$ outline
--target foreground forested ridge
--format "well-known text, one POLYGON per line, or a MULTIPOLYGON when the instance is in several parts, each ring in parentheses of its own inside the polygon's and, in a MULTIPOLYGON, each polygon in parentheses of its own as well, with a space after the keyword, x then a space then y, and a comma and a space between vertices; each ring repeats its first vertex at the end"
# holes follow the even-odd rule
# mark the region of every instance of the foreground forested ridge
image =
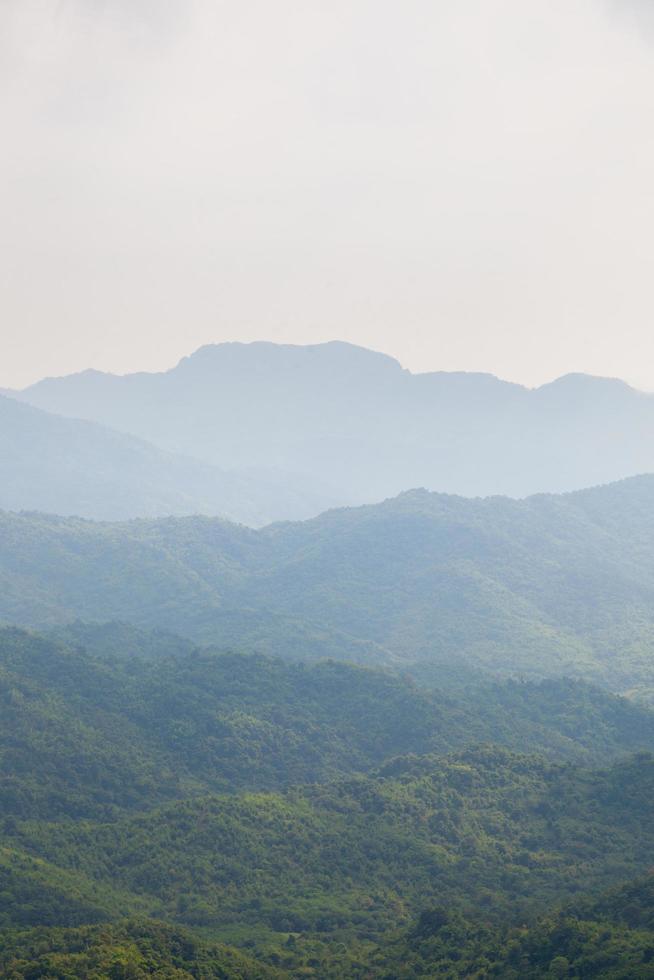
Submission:
POLYGON ((501 498, 473 500, 415 491, 374 506, 332 511, 305 523, 271 525, 260 532, 204 517, 108 524, 30 514, 0 516, 0 616, 7 622, 42 628, 72 621, 120 619, 136 625, 171 630, 198 641, 304 659, 332 656, 362 663, 396 666, 445 664, 525 676, 577 676, 596 681, 613 690, 651 696, 654 678, 650 650, 654 627, 654 477, 644 477, 564 496, 537 496, 520 502, 501 498))
POLYGON ((79 624, 51 639, 13 629, 0 631, 1 893, 0 965, 8 977, 242 977, 545 976, 557 954, 574 963, 598 953, 645 971, 653 944, 650 889, 644 884, 581 906, 579 896, 597 895, 654 865, 654 757, 654 713, 587 685, 569 680, 454 686, 447 692, 423 689, 408 679, 338 663, 300 664, 193 648, 169 635, 142 633, 124 626, 89 627, 79 624), (217 942, 247 947, 246 958, 217 942))
POLYGON ((654 879, 650 876, 606 893, 598 901, 578 900, 531 924, 499 930, 468 919, 441 906, 426 910, 411 929, 393 939, 374 958, 375 967, 369 975, 389 980, 426 980, 433 977, 480 977, 497 976, 510 980, 535 980, 545 977, 601 978, 615 980, 642 980, 654 976, 654 879))
POLYGON ((59 928, 9 931, 0 936, 0 967, 6 980, 33 980, 37 978, 83 978, 87 980, 144 980, 153 976, 165 980, 280 980, 289 975, 255 961, 241 952, 222 944, 209 943, 180 928, 143 919, 112 924, 64 929, 59 928))
POLYGON ((416 980, 501 977, 505 980, 537 980, 558 977, 646 980, 654 973, 654 890, 651 878, 638 880, 593 901, 577 901, 527 925, 503 927, 465 917, 459 911, 441 906, 426 908, 410 928, 391 935, 386 944, 371 951, 368 945, 349 951, 343 942, 330 946, 291 934, 279 952, 272 954, 278 967, 267 966, 222 944, 207 942, 185 928, 141 919, 86 927, 7 930, 0 934, 0 966, 8 980, 32 980, 36 977, 79 977, 88 980, 103 980, 107 977, 135 980, 156 976, 165 980, 282 980, 320 976, 337 980, 416 980))
POLYGON ((371 771, 392 755, 452 752, 473 744, 490 743, 546 754, 549 759, 599 767, 638 751, 654 751, 654 712, 582 683, 563 680, 477 685, 445 692, 421 689, 409 680, 343 663, 293 664, 261 656, 193 650, 156 655, 156 633, 147 645, 147 633, 111 626, 79 630, 104 651, 101 656, 18 630, 0 630, 0 692, 3 702, 0 730, 3 739, 2 812, 14 815, 110 817, 117 812, 207 791, 276 790, 371 771), (130 637, 148 653, 127 658, 106 656, 107 636, 118 636, 126 648, 130 637))

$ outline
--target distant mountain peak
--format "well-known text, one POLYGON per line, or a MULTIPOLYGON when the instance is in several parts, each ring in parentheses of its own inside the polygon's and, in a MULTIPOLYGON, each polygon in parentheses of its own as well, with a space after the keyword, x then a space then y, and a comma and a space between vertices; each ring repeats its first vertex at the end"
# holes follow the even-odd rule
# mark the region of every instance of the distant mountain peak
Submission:
POLYGON ((367 363, 376 367, 381 365, 399 372, 404 370, 398 360, 387 354, 339 340, 334 340, 310 345, 282 344, 269 341, 241 342, 237 341, 203 345, 191 354, 183 358, 168 374, 181 370, 192 370, 199 366, 208 367, 218 364, 237 364, 245 362, 252 367, 277 367, 281 365, 306 366, 317 360, 323 363, 360 364, 367 363))
POLYGON ((382 367, 417 380, 424 384, 435 382, 472 387, 477 384, 489 390, 495 387, 535 394, 552 392, 597 390, 601 388, 633 394, 645 394, 619 378, 594 375, 582 372, 570 372, 534 388, 502 378, 490 372, 458 370, 441 370, 411 371, 389 354, 346 341, 336 339, 312 344, 280 343, 266 340, 246 341, 222 341, 203 345, 181 359, 172 367, 163 371, 141 371, 122 374, 90 368, 60 376, 47 376, 22 390, 0 388, 0 394, 15 397, 38 391, 43 386, 58 386, 64 383, 98 383, 144 378, 159 378, 221 363, 227 365, 273 366, 293 362, 298 366, 310 365, 313 360, 342 365, 347 363, 360 368, 364 363, 374 368, 382 367))
POLYGON ((375 502, 416 486, 471 497, 501 495, 521 497, 540 492, 561 492, 599 484, 654 469, 654 399, 617 380, 573 372, 535 390, 479 372, 412 372, 388 355, 338 340, 310 345, 279 344, 268 341, 217 343, 201 347, 168 371, 117 376, 94 371, 42 382, 13 397, 62 416, 87 419, 135 436, 172 453, 201 460, 218 468, 249 473, 284 474, 290 497, 296 500, 300 486, 314 488, 321 500, 325 492, 333 504, 375 502))
POLYGON ((561 391, 568 390, 586 391, 592 389, 596 390, 600 387, 626 393, 635 394, 639 392, 626 382, 618 378, 593 375, 582 372, 570 372, 534 389, 538 392, 553 390, 561 391))

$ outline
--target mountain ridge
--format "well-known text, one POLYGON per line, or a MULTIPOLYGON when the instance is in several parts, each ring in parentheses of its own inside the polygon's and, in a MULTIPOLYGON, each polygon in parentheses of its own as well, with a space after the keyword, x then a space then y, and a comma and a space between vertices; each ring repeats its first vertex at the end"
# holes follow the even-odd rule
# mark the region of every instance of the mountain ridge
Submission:
POLYGON ((654 470, 654 397, 616 379, 572 373, 533 389, 483 373, 433 371, 414 374, 388 355, 339 341, 305 346, 261 342, 206 345, 163 372, 116 375, 94 371, 44 380, 13 394, 15 398, 64 415, 91 419, 143 438, 157 446, 229 469, 271 469, 307 477, 331 489, 333 498, 351 504, 377 501, 415 485, 466 496, 506 495, 520 498, 539 492, 563 492, 654 470))
POLYGON ((522 501, 504 497, 473 499, 416 491, 378 504, 332 510, 304 522, 280 522, 255 530, 206 517, 104 523, 38 515, 0 514, 0 620, 40 628, 64 625, 78 619, 90 621, 122 620, 138 627, 167 629, 197 641, 308 660, 329 656, 374 665, 447 664, 512 676, 582 676, 618 692, 654 693, 654 675, 649 654, 654 635, 654 475, 564 495, 538 495, 522 501))
POLYGON ((40 511, 109 520, 201 513, 210 514, 257 526, 285 516, 309 515, 331 500, 327 493, 313 492, 297 480, 295 490, 289 477, 277 486, 270 474, 257 476, 223 471, 211 464, 162 449, 136 436, 116 431, 103 423, 60 416, 0 394, 0 507, 14 511, 40 511))
POLYGON ((341 340, 334 340, 311 344, 277 343, 273 341, 257 340, 253 341, 229 341, 204 344, 169 367, 158 371, 141 370, 137 371, 117 372, 91 367, 61 375, 48 375, 21 388, 0 388, 0 393, 17 397, 46 384, 80 378, 107 378, 111 379, 154 378, 172 374, 183 366, 187 367, 196 362, 207 360, 227 351, 245 352, 255 350, 278 352, 318 352, 322 350, 352 352, 391 367, 399 373, 414 378, 459 378, 486 379, 494 383, 527 392, 537 392, 562 384, 597 382, 619 386, 647 397, 653 394, 637 387, 617 376, 592 374, 582 371, 570 371, 537 385, 531 385, 507 379, 488 371, 458 369, 446 370, 436 368, 423 371, 414 371, 403 366, 399 359, 382 351, 341 340))

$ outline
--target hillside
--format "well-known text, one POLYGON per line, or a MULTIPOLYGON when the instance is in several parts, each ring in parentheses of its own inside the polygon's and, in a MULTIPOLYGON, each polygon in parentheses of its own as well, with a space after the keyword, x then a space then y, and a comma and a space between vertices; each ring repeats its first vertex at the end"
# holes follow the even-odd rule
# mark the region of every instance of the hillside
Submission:
POLYGON ((572 490, 654 470, 654 399, 612 379, 570 374, 533 391, 484 374, 444 373, 412 374, 390 357, 342 342, 302 347, 264 343, 207 345, 166 373, 114 376, 91 370, 67 377, 46 379, 14 396, 51 412, 96 421, 140 437, 170 451, 202 459, 224 468, 279 470, 321 482, 335 498, 347 503, 372 502, 416 486, 468 496, 502 494, 513 496, 572 490))
POLYGON ((35 515, 0 515, 0 617, 6 622, 42 628, 81 619, 91 621, 121 620, 141 627, 169 630, 202 642, 300 659, 335 658, 405 669, 416 663, 537 676, 571 675, 599 682, 615 691, 651 694, 654 676, 650 653, 654 636, 654 477, 644 477, 570 495, 533 497, 520 502, 501 498, 471 500, 415 491, 374 506, 331 511, 309 522, 273 525, 257 531, 206 518, 173 519, 110 524, 35 515))
MULTIPOLYGON (((395 754, 445 753, 484 741, 540 752, 554 759, 599 766, 638 750, 654 750, 654 712, 583 684, 566 681, 485 685, 455 692, 426 691, 398 677, 331 661, 312 665, 287 663, 259 656, 194 650, 171 656, 165 646, 157 657, 125 656, 121 645, 115 657, 101 656, 17 630, 0 630, 0 753, 2 760, 0 803, 4 817, 83 818, 112 819, 116 814, 211 791, 276 790, 368 772, 395 754)), ((122 629, 120 643, 127 644, 127 629, 122 629)))
POLYGON ((122 913, 150 915, 206 931, 228 943, 250 935, 259 955, 269 956, 293 935, 300 937, 300 949, 313 941, 341 943, 354 951, 365 943, 382 943, 389 930, 408 924, 425 908, 439 903, 475 918, 481 908, 488 923, 527 922, 553 905, 582 894, 591 894, 635 875, 654 860, 654 834, 649 817, 654 800, 654 764, 652 756, 640 756, 601 772, 556 765, 531 757, 486 747, 445 757, 425 756, 391 760, 375 774, 287 792, 204 796, 165 805, 107 823, 16 821, 9 837, 28 859, 45 861, 43 876, 49 866, 79 882, 81 890, 94 886, 107 911, 120 895, 122 913))
POLYGON ((581 900, 551 910, 550 914, 528 926, 494 929, 440 906, 425 909, 410 930, 400 937, 393 937, 362 970, 354 969, 351 977, 362 978, 366 976, 388 980, 429 980, 440 977, 497 975, 508 980, 539 980, 544 977, 578 977, 608 980, 645 980, 654 976, 654 880, 649 876, 613 890, 595 901, 581 900))
POLYGON ((256 962, 235 949, 202 941, 184 930, 148 920, 135 920, 97 927, 22 931, 0 933, 0 967, 7 980, 33 980, 37 977, 78 977, 90 980, 109 978, 113 980, 143 980, 154 976, 163 980, 246 980, 274 980, 285 975, 272 968, 256 962))
POLYGON ((39 511, 106 520, 197 514, 217 515, 254 526, 289 517, 299 518, 313 515, 336 499, 302 481, 275 475, 263 477, 230 473, 199 461, 162 450, 138 438, 120 433, 97 423, 60 417, 0 395, 0 507, 11 511, 39 511))
POLYGON ((393 932, 380 948, 346 949, 342 943, 318 946, 292 934, 281 951, 272 955, 284 967, 271 968, 224 945, 209 942, 178 926, 141 919, 77 928, 38 928, 0 932, 0 966, 9 980, 26 980, 58 970, 71 978, 119 977, 142 980, 153 975, 168 980, 269 980, 316 976, 333 980, 422 980, 491 975, 513 980, 531 980, 569 976, 608 980, 645 980, 652 977, 654 886, 651 879, 637 880, 591 901, 580 901, 555 909, 528 926, 494 927, 440 905, 426 908, 403 933, 393 932))
POLYGON ((654 832, 650 821, 654 789, 654 713, 584 684, 564 681, 472 685, 447 692, 418 688, 411 680, 342 663, 288 663, 259 656, 194 649, 164 633, 144 634, 119 624, 96 627, 75 624, 69 632, 75 645, 18 630, 0 630, 0 807, 0 968, 15 980, 42 975, 92 977, 189 976, 242 980, 249 977, 389 978, 398 962, 434 965, 436 954, 451 965, 455 939, 461 960, 517 955, 506 937, 521 924, 520 940, 545 943, 538 916, 638 874, 654 860, 654 832), (441 928, 438 952, 426 931, 439 921, 429 910, 447 905, 449 944, 441 928), (245 947, 248 958, 215 942, 245 947))

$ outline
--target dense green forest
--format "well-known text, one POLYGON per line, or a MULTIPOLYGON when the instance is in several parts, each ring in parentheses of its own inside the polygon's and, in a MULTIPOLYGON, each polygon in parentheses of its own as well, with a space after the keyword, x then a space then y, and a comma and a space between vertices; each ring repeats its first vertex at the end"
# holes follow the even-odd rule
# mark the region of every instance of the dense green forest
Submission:
POLYGON ((654 867, 654 711, 575 680, 502 681, 455 679, 446 689, 417 683, 416 678, 333 661, 306 663, 197 647, 168 633, 147 633, 124 624, 75 625, 46 636, 11 628, 0 631, 0 968, 7 977, 254 977, 374 978, 448 976, 548 976, 567 960, 569 976, 614 975, 573 970, 600 953, 630 976, 625 963, 646 971, 654 946, 650 889, 597 895, 654 867))
POLYGON ((384 980, 425 980, 429 978, 484 977, 494 976, 510 980, 537 980, 544 977, 603 978, 607 980, 642 980, 654 976, 654 879, 650 876, 609 892, 596 900, 581 900, 565 905, 531 924, 499 929, 465 917, 442 906, 426 909, 410 929, 393 937, 384 949, 374 955, 369 975, 384 980))
POLYGON ((0 933, 0 967, 6 980, 33 980, 37 978, 69 978, 82 977, 86 980, 144 980, 153 976, 167 980, 279 980, 287 974, 253 960, 234 949, 220 944, 208 943, 179 928, 149 920, 137 920, 112 924, 66 929, 38 929, 0 933))
POLYGON ((303 660, 329 657, 405 669, 412 664, 443 664, 507 675, 581 677, 617 691, 651 697, 654 675, 649 651, 654 631, 654 477, 640 477, 607 487, 560 496, 539 496, 520 501, 497 498, 473 501, 415 490, 379 505, 333 511, 305 523, 273 525, 258 532, 205 517, 108 524, 30 514, 0 516, 0 616, 8 623, 44 628, 62 626, 77 619, 101 621, 116 619, 138 626, 173 631, 196 641, 303 660))
POLYGON ((594 900, 582 899, 566 904, 528 924, 506 926, 466 917, 458 910, 439 905, 426 907, 407 929, 391 932, 383 945, 375 947, 365 943, 355 946, 311 940, 293 933, 272 957, 278 965, 265 964, 227 945, 207 940, 182 927, 142 918, 84 927, 41 927, 0 930, 0 967, 7 980, 33 980, 37 978, 83 978, 87 980, 142 980, 154 976, 167 980, 287 980, 294 978, 323 977, 335 980, 418 980, 498 977, 507 980, 538 980, 542 978, 601 978, 609 980, 646 980, 654 975, 654 881, 650 876, 604 894, 594 900))
POLYGON ((315 664, 291 663, 266 657, 189 648, 166 635, 156 657, 158 635, 110 624, 106 627, 76 627, 73 635, 86 637, 87 648, 9 628, 0 632, 0 732, 3 762, 0 796, 5 814, 109 817, 116 811, 212 791, 275 790, 369 771, 392 755, 446 753, 474 744, 495 743, 586 765, 603 765, 633 751, 654 750, 654 711, 581 682, 558 680, 470 684, 443 692, 418 686, 412 679, 330 660, 315 664), (113 638, 116 648, 142 652, 129 657, 105 653, 113 638))
POLYGON ((654 759, 647 755, 600 772, 564 766, 490 747, 444 756, 401 757, 372 774, 284 792, 198 796, 108 822, 15 820, 10 839, 25 854, 80 874, 85 882, 106 883, 153 914, 221 931, 248 926, 276 934, 290 932, 331 933, 379 939, 395 920, 438 898, 472 909, 481 906, 493 918, 510 913, 522 916, 554 899, 637 875, 643 867, 654 864, 654 827, 649 819, 654 801, 654 759))

